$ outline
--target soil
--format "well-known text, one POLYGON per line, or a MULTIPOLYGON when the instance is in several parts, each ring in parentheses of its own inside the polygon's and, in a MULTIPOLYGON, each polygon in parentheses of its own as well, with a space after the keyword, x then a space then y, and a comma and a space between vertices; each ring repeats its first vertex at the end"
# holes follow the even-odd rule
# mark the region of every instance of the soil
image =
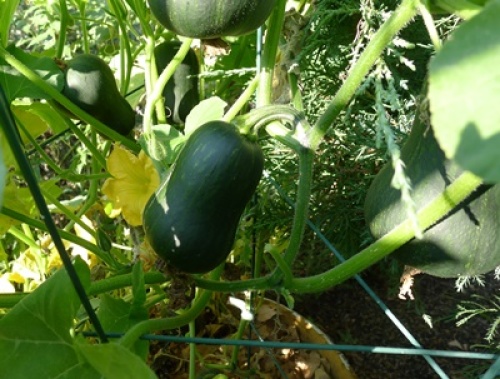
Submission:
MULTIPOLYGON (((484 338, 490 325, 484 318, 475 317, 460 327, 456 326, 457 305, 462 301, 471 299, 471 294, 479 294, 493 301, 493 296, 500 288, 500 282, 494 279, 492 274, 486 275, 486 285, 482 287, 477 285, 470 286, 463 292, 457 292, 454 279, 442 279, 422 274, 416 275, 412 289, 414 300, 398 298, 398 293, 387 279, 387 272, 376 268, 363 272, 363 278, 388 307, 424 348, 444 350, 486 352, 475 345, 484 345, 486 342, 484 338)), ((394 347, 413 347, 375 302, 355 280, 352 279, 343 284, 316 296, 309 295, 296 299, 295 310, 305 316, 331 337, 334 343, 342 344, 394 347)), ((359 379, 432 379, 440 377, 421 356, 344 352, 359 379)), ((451 379, 477 378, 479 374, 489 368, 492 362, 487 360, 436 358, 435 360, 451 379), (472 375, 466 373, 471 372, 476 372, 472 375)))

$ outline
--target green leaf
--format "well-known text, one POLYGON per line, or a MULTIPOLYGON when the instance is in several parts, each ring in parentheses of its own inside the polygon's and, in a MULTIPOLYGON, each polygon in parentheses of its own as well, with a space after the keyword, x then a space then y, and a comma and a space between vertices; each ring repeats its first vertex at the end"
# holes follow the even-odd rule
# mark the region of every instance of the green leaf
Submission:
MULTIPOLYGON (((40 89, 15 69, 0 58, 0 84, 3 88, 9 101, 18 98, 25 97, 35 99, 49 99, 45 92, 40 89)), ((6 50, 22 63, 35 72, 44 80, 60 91, 62 91, 64 84, 64 74, 53 59, 46 57, 38 57, 34 55, 26 53, 13 45, 9 45, 6 50)))
POLYGON ((227 105, 228 104, 218 97, 212 97, 202 101, 194 107, 186 118, 185 127, 185 131, 186 135, 189 135, 200 126, 210 121, 219 120, 224 116, 224 110, 227 105))
MULTIPOLYGON (((9 209, 13 209, 22 214, 32 217, 38 215, 38 211, 35 206, 35 203, 30 190, 25 187, 20 188, 17 183, 10 180, 4 188, 3 195, 3 205, 9 209)), ((57 185, 57 179, 52 179, 40 183, 41 188, 56 198, 61 195, 62 191, 57 185)), ((18 221, 2 214, 0 217, 0 234, 4 234, 12 225, 20 224, 18 221)))
MULTIPOLYGON (((98 345, 92 345, 82 338, 73 336, 74 321, 80 306, 80 301, 65 270, 60 270, 29 295, 22 300, 0 320, 0 378, 19 379, 31 378, 46 379, 60 378, 69 379, 79 378, 86 379, 99 379, 156 378, 151 369, 136 355, 119 345, 113 343, 98 345)), ((74 264, 78 275, 85 289, 88 290, 90 283, 90 270, 83 260, 77 258, 74 264)), ((106 326, 111 325, 109 319, 106 326)))
MULTIPOLYGON (((46 132, 49 127, 47 123, 42 119, 38 116, 30 111, 30 105, 20 105, 16 106, 12 105, 11 108, 16 120, 17 125, 21 124, 31 136, 35 139, 41 135, 46 132)), ((29 141, 25 134, 19 126, 19 129, 23 143, 25 144, 29 141)))
MULTIPOLYGON (((141 321, 148 319, 148 312, 143 308, 142 317, 138 317, 137 311, 133 314, 133 309, 130 303, 118 298, 118 299, 104 293, 101 297, 101 302, 97 314, 103 327, 107 332, 114 333, 124 333, 130 329, 134 325, 141 321)), ((145 360, 149 349, 149 342, 144 340, 137 340, 133 347, 132 351, 145 360)))
POLYGON ((130 304, 119 298, 115 298, 108 294, 102 294, 100 297, 100 303, 97 312, 98 317, 105 331, 109 333, 122 333, 129 329, 129 322, 130 304))
POLYGON ((498 35, 498 25, 500 25, 500 0, 491 0, 480 13, 457 28, 449 39, 431 62, 429 77, 429 94, 431 114, 431 120, 437 140, 448 158, 454 159, 458 164, 489 182, 500 182, 500 148, 500 114, 499 110, 500 98, 500 39, 498 35))
POLYGON ((165 172, 174 161, 181 149, 186 139, 178 130, 167 124, 153 125, 151 133, 145 133, 139 138, 139 143, 148 156, 151 158, 156 168, 161 175, 165 172))
MULTIPOLYGON (((0 377, 14 379, 35 378, 54 378, 70 368, 79 364, 79 359, 72 345, 73 339, 71 332, 73 325, 73 320, 80 305, 80 301, 68 275, 65 270, 59 270, 31 294, 23 299, 0 320, 0 377)), ((90 286, 90 273, 88 267, 81 259, 76 259, 75 268, 85 288, 90 286)))
MULTIPOLYGON (((68 128, 67 124, 64 119, 62 115, 51 106, 47 103, 35 102, 28 105, 21 105, 11 106, 17 117, 19 112, 26 113, 33 116, 36 122, 41 123, 40 130, 43 126, 45 129, 50 128, 54 134, 60 133, 68 128)), ((25 122, 25 126, 30 130, 33 129, 32 125, 27 125, 25 122)), ((36 138, 40 134, 31 133, 32 136, 36 138)))
POLYGON ((146 291, 144 275, 143 267, 141 261, 139 261, 134 264, 132 274, 133 274, 132 278, 133 282, 132 283, 133 297, 131 313, 132 316, 136 315, 142 320, 147 319, 147 312, 144 318, 144 305, 146 301, 146 291))
POLYGON ((91 345, 84 344, 78 345, 78 350, 86 360, 103 378, 110 379, 155 379, 157 378, 153 371, 137 356, 125 348, 115 343, 107 343, 109 344, 91 345))

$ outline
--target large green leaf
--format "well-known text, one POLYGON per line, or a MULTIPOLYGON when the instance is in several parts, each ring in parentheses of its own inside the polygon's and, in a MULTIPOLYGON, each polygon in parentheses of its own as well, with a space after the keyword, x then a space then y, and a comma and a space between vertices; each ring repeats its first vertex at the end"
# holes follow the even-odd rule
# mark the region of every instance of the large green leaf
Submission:
MULTIPOLYGON (((148 319, 148 315, 145 309, 141 319, 136 318, 134 313, 132 313, 132 305, 122 299, 114 298, 107 294, 102 294, 99 309, 97 313, 103 327, 107 332, 114 333, 121 333, 125 332, 138 322, 148 319)), ((147 354, 149 346, 148 341, 142 340, 138 340, 132 349, 138 356, 145 358, 147 354)))
POLYGON ((167 171, 169 167, 174 161, 181 149, 185 141, 185 136, 172 126, 167 124, 161 124, 152 126, 151 132, 142 134, 139 139, 139 143, 148 156, 151 158, 157 171, 162 175, 167 171))
POLYGON ((431 62, 429 78, 429 92, 431 115, 431 120, 437 140, 448 158, 454 159, 459 165, 481 177, 488 182, 500 182, 500 60, 500 37, 498 30, 500 23, 500 0, 491 0, 480 13, 457 28, 449 39, 431 62))
MULTIPOLYGON (((73 347, 73 338, 71 334, 73 320, 80 305, 80 301, 68 275, 65 270, 60 270, 38 288, 30 295, 26 297, 7 313, 0 321, 0 377, 14 379, 35 378, 54 378, 74 366, 79 364, 79 359, 73 347)), ((90 275, 88 267, 82 260, 76 260, 75 267, 84 286, 88 287, 90 283, 90 275)))
POLYGON ((206 123, 211 121, 220 120, 224 114, 224 110, 227 105, 227 103, 218 97, 214 96, 207 99, 203 100, 193 108, 189 114, 186 119, 185 126, 185 132, 187 136, 194 132, 197 128, 206 123))
MULTIPOLYGON (((157 379, 156 375, 139 357, 123 347, 115 343, 110 343, 103 345, 89 345, 87 344, 79 346, 79 351, 86 360, 99 374, 97 378, 116 379, 157 379)), ((71 378, 81 378, 79 375, 71 378)))
MULTIPOLYGON (((140 358, 121 346, 114 343, 102 345, 92 345, 82 338, 73 336, 74 319, 80 306, 80 301, 65 270, 60 270, 45 282, 31 294, 23 299, 0 320, 0 378, 19 379, 31 378, 44 379, 62 378, 69 379, 79 378, 88 379, 115 379, 156 378, 153 372, 140 358)), ((90 271, 82 259, 76 259, 75 268, 85 288, 88 289, 90 285, 90 271)))
MULTIPOLYGON (((14 180, 7 180, 6 184, 3 190, 3 205, 7 208, 12 209, 21 214, 32 217, 38 216, 39 213, 30 190, 28 187, 20 187, 14 180)), ((62 189, 57 184, 57 179, 51 179, 39 183, 41 189, 56 198, 58 198, 62 193, 62 189)), ((0 216, 0 235, 3 235, 11 226, 19 224, 20 222, 2 214, 0 216)))
MULTIPOLYGON (((133 298, 131 302, 124 301, 123 299, 113 297, 107 294, 102 295, 98 311, 98 315, 104 329, 108 332, 122 333, 128 331, 131 327, 140 322, 148 319, 149 315, 147 310, 144 305, 146 301, 146 291, 144 279, 144 274, 141 263, 139 262, 133 266, 133 298)), ((138 340, 134 345, 133 350, 137 356, 141 357, 145 360, 149 350, 149 342, 145 340, 138 340)))
POLYGON ((42 133, 37 133, 34 131, 39 131, 43 132, 48 129, 52 130, 55 135, 67 129, 68 127, 63 117, 60 113, 47 103, 34 102, 27 105, 12 105, 12 110, 17 117, 24 117, 24 120, 31 118, 32 122, 30 123, 24 122, 25 127, 28 129, 33 137, 37 138, 42 133))
MULTIPOLYGON (((5 61, 0 58, 0 84, 3 88, 9 101, 11 101, 16 98, 20 98, 25 97, 35 99, 50 99, 48 95, 5 61)), ((30 69, 39 75, 44 80, 60 91, 62 91, 64 84, 64 74, 53 59, 46 57, 29 54, 18 48, 13 45, 7 46, 7 51, 30 69)))

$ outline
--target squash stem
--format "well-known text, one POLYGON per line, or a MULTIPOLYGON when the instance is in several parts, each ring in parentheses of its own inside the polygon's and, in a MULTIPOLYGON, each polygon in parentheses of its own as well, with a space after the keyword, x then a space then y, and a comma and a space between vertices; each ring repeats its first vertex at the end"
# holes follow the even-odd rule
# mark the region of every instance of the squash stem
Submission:
POLYGON ((171 61, 160 75, 159 74, 158 80, 154 85, 148 98, 145 107, 143 125, 144 133, 151 136, 152 120, 155 105, 162 96, 163 90, 167 82, 171 78, 179 64, 183 61, 189 51, 193 39, 185 39, 183 42, 179 50, 171 61))
POLYGON ((442 43, 432 15, 427 6, 420 2, 419 6, 419 10, 431 40, 433 45, 436 52, 440 50, 442 46, 442 43))
MULTIPOLYGON (((189 343, 189 379, 195 379, 196 375, 196 344, 194 343, 189 343)), ((194 320, 193 320, 189 322, 189 337, 193 338, 196 337, 196 329, 194 320)))
POLYGON ((83 52, 87 54, 90 53, 89 40, 88 30, 87 28, 86 17, 85 12, 86 14, 86 7, 87 3, 86 1, 82 1, 77 5, 79 5, 79 9, 80 15, 82 21, 81 24, 82 40, 83 46, 82 48, 83 52))
MULTIPOLYGON (((308 293, 324 291, 343 282, 374 264, 416 236, 410 220, 406 220, 384 236, 354 256, 330 270, 307 278, 294 278, 286 285, 285 289, 293 293, 308 293)), ((418 222, 424 230, 428 228, 444 217, 454 208, 465 199, 482 184, 482 180, 469 172, 465 172, 451 184, 435 199, 417 213, 418 222)), ((277 286, 283 287, 283 283, 274 281, 280 278, 279 271, 275 271, 272 275, 243 281, 225 282, 219 282, 201 279, 194 279, 198 287, 223 292, 240 292, 250 289, 271 289, 277 286)))
MULTIPOLYGON (((244 339, 243 338, 243 334, 248 325, 248 321, 243 319, 241 319, 236 333, 233 337, 233 339, 238 340, 244 339)), ((235 345, 233 349, 231 357, 230 367, 233 371, 238 365, 238 358, 241 345, 235 345)))
POLYGON ((120 0, 110 0, 111 8, 114 14, 121 32, 120 35, 120 93, 125 96, 130 82, 130 76, 133 63, 130 42, 127 34, 128 30, 127 26, 124 21, 127 17, 124 5, 120 0))
MULTIPOLYGON (((152 319, 141 322, 135 325, 125 333, 125 335, 119 340, 119 344, 130 349, 137 340, 144 334, 156 331, 173 329, 187 324, 194 319, 204 310, 210 299, 213 291, 207 290, 200 290, 200 292, 193 302, 191 307, 184 312, 176 316, 169 318, 152 319)), ((221 265, 210 273, 210 279, 216 281, 220 276, 222 271, 223 265, 221 265)))
MULTIPOLYGON (((247 87, 244 91, 239 97, 236 101, 225 114, 222 119, 224 121, 229 122, 236 117, 243 107, 247 104, 251 97, 255 92, 257 88, 259 81, 259 77, 257 74, 250 82, 247 87)), ((246 129, 242 129, 242 134, 248 134, 249 130, 248 128, 246 129)))
POLYGON ((385 22, 375 34, 373 38, 368 44, 346 79, 325 111, 319 118, 310 133, 309 140, 312 149, 316 150, 325 135, 331 127, 333 122, 340 113, 349 104, 357 89, 374 64, 399 31, 403 29, 407 23, 411 21, 418 12, 418 0, 403 0, 399 6, 385 22))
MULTIPOLYGON (((268 134, 277 139, 296 152, 299 153, 306 145, 300 145, 305 139, 299 140, 291 129, 287 128, 281 123, 275 121, 284 121, 293 125, 295 130, 309 130, 310 128, 302 113, 291 107, 283 105, 268 105, 255 109, 248 113, 232 121, 242 130, 253 129, 256 134, 261 127, 265 126, 268 134)), ((301 131, 300 135, 304 135, 301 131)))
MULTIPOLYGON (((108 278, 92 282, 87 292, 89 297, 112 291, 121 289, 132 286, 133 277, 132 273, 127 273, 113 276, 108 278)), ((27 292, 25 293, 10 293, 0 294, 0 308, 11 308, 31 293, 27 292)), ((165 275, 159 272, 150 271, 144 273, 144 281, 146 285, 152 285, 165 283, 168 279, 165 275)), ((164 292, 150 297, 144 305, 146 309, 166 298, 164 292)), ((11 231, 9 228, 9 234, 11 231)))
POLYGON ((15 237, 17 239, 21 242, 28 246, 29 248, 34 250, 36 251, 40 251, 40 247, 36 241, 34 240, 32 236, 29 236, 15 227, 16 226, 11 226, 8 231, 8 233, 15 237))
POLYGON ((194 278, 194 281, 197 287, 212 291, 229 293, 227 292, 242 292, 248 290, 265 290, 274 289, 274 286, 271 275, 266 275, 268 276, 259 277, 252 279, 243 280, 239 281, 225 282, 217 281, 201 278, 194 278))
MULTIPOLYGON (((99 180, 94 176, 91 178, 89 178, 89 187, 85 202, 76 214, 74 218, 70 219, 70 220, 63 230, 67 231, 69 230, 75 225, 75 218, 79 219, 94 205, 98 198, 99 180)), ((100 172, 100 167, 99 163, 96 158, 92 156, 91 159, 91 173, 95 175, 100 172)), ((97 145, 97 135, 96 131, 92 129, 91 132, 91 142, 94 146, 97 145)))
POLYGON ((292 265, 299 251, 307 220, 309 205, 311 190, 313 171, 314 152, 312 150, 304 148, 299 154, 299 182, 297 187, 297 191, 295 205, 295 211, 289 244, 284 254, 284 262, 290 266, 292 265))
POLYGON ((47 198, 49 202, 55 206, 59 211, 62 214, 70 220, 75 224, 77 224, 94 238, 96 238, 96 232, 90 226, 86 224, 78 217, 60 202, 59 203, 58 199, 51 194, 50 191, 44 191, 42 188, 42 192, 45 198, 47 198))
POLYGON ((59 0, 60 16, 60 20, 59 35, 57 40, 56 53, 56 58, 61 59, 64 52, 64 48, 66 40, 66 31, 68 23, 70 16, 67 9, 66 0, 59 0))
MULTIPOLYGON (((318 275, 305 278, 297 278, 293 279, 287 289, 296 293, 306 293, 323 291, 348 279, 377 262, 413 238, 415 234, 411 221, 407 219, 375 242, 349 259, 330 270, 318 275)), ((459 177, 431 202, 417 213, 418 222, 424 230, 430 227, 443 217, 464 200, 482 183, 481 179, 469 172, 465 172, 459 177)))
POLYGON ((285 11, 287 0, 278 0, 268 22, 268 26, 261 64, 259 87, 257 93, 256 105, 259 107, 271 104, 272 98, 272 88, 273 74, 280 37, 285 15, 285 11))

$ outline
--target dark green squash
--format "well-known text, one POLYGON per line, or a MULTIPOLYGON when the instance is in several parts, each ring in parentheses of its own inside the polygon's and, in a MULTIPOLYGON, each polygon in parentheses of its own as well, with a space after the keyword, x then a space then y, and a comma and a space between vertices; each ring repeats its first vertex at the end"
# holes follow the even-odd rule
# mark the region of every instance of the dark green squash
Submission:
MULTIPOLYGON (((483 274, 492 270, 500 264, 500 186, 483 185, 446 217, 424 232, 423 239, 414 239, 397 250, 393 256, 403 263, 429 274, 440 277, 452 277, 483 274)), ((409 136, 401 150, 401 159, 406 163, 406 174, 411 180, 413 189, 412 196, 418 210, 430 202, 464 171, 456 164, 445 157, 436 140, 429 122, 429 112, 425 101, 420 108, 409 136)), ((389 162, 377 175, 369 188, 365 202, 365 218, 372 234, 376 238, 381 237, 405 219, 407 214, 405 207, 400 197, 401 192, 390 186, 394 170, 389 162)))
POLYGON ((255 30, 263 24, 269 16, 277 0, 239 0, 235 1, 221 0, 188 1, 184 0, 148 0, 152 13, 163 26, 181 36, 204 39, 211 39, 226 36, 237 36, 249 33, 255 30))
POLYGON ((212 121, 203 125, 192 133, 176 160, 169 176, 163 181, 158 190, 148 201, 143 214, 143 225, 147 240, 155 252, 172 266, 187 273, 206 273, 225 261, 232 248, 240 218, 248 202, 255 191, 263 172, 263 154, 259 144, 242 135, 234 125, 220 121, 212 121))
MULTIPOLYGON (((187 116, 190 112, 199 102, 198 76, 200 69, 199 63, 196 54, 191 48, 182 62, 178 65, 174 74, 167 83, 163 92, 167 117, 169 123, 179 125, 184 123, 187 116)), ((154 53, 156 66, 159 75, 164 70, 179 50, 182 43, 176 40, 171 40, 163 43, 155 47, 154 53)))
POLYGON ((109 66, 100 58, 94 55, 86 54, 81 54, 66 62, 64 69, 65 77, 65 84, 62 93, 64 95, 76 105, 113 130, 123 135, 127 135, 131 132, 135 125, 135 113, 131 106, 119 92, 117 86, 114 76, 109 66))

